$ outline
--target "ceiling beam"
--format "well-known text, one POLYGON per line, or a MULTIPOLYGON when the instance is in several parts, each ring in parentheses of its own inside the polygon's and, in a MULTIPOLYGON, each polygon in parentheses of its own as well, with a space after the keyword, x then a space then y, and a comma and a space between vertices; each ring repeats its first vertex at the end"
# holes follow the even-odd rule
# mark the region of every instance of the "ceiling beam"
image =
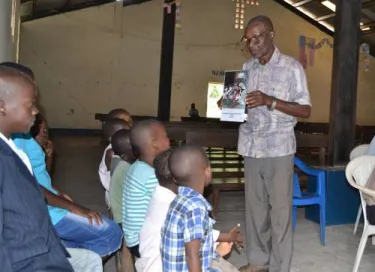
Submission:
POLYGON ((330 14, 326 15, 316 18, 317 21, 321 21, 331 18, 335 16, 335 13, 330 14))
POLYGON ((375 21, 372 21, 368 23, 362 25, 361 28, 363 28, 375 26, 375 21))
POLYGON ((292 5, 295 7, 299 7, 304 5, 310 2, 315 1, 313 0, 305 0, 298 2, 292 5))
MULTIPOLYGON (((364 9, 375 6, 375 0, 373 0, 363 3, 361 9, 364 9)), ((335 16, 335 13, 331 13, 326 15, 316 18, 318 19, 315 20, 320 21, 325 20, 331 18, 335 16)), ((304 2, 303 0, 302 2, 304 2)))

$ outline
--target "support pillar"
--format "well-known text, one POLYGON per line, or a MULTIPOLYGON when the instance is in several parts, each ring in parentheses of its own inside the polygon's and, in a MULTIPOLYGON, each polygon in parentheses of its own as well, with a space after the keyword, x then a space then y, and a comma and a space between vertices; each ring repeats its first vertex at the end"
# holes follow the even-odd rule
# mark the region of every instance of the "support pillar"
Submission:
MULTIPOLYGON (((170 117, 171 105, 172 83, 173 65, 174 46, 175 32, 175 23, 176 7, 174 3, 170 8, 170 13, 168 13, 168 9, 164 7, 163 26, 162 30, 161 51, 159 85, 158 108, 158 118, 163 121, 169 121, 170 117)), ((165 4, 168 4, 174 2, 171 0, 165 0, 165 4)))
POLYGON ((0 2, 0 62, 9 61, 17 61, 18 52, 19 36, 19 30, 20 22, 19 18, 20 14, 20 0, 4 0, 0 2))
POLYGON ((333 61, 331 90, 330 117, 328 160, 329 164, 333 166, 344 165, 348 162, 350 153, 355 143, 356 110, 357 92, 358 69, 360 37, 361 0, 335 0, 336 6, 333 61))

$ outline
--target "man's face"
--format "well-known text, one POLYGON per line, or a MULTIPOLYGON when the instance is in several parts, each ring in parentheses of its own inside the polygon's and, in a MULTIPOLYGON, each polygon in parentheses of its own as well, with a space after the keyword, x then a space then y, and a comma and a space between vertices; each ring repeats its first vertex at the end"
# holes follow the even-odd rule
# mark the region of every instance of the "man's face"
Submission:
POLYGON ((19 79, 9 86, 16 89, 12 92, 13 94, 2 103, 3 111, 6 116, 8 120, 9 125, 11 129, 12 133, 28 133, 33 125, 35 121, 35 115, 39 112, 36 106, 36 90, 35 86, 32 82, 25 79, 19 79))
POLYGON ((249 25, 245 32, 245 36, 244 34, 243 40, 246 44, 247 48, 254 58, 260 59, 264 56, 272 49, 273 43, 273 37, 272 39, 273 32, 267 28, 263 23, 256 23, 249 25))

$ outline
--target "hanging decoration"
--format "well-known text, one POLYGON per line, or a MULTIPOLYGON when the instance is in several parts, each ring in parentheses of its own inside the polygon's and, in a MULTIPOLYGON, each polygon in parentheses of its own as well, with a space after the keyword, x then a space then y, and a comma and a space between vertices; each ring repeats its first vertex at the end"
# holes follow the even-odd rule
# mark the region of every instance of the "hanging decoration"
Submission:
POLYGON ((168 14, 171 14, 172 10, 172 6, 175 5, 176 9, 175 14, 175 27, 177 28, 181 28, 180 15, 180 8, 181 8, 180 4, 180 0, 176 0, 169 3, 164 3, 162 6, 163 9, 166 9, 168 14))
POLYGON ((299 35, 299 61, 304 68, 306 69, 307 67, 306 47, 306 37, 301 35, 300 37, 299 35))
POLYGON ((299 60, 302 65, 305 69, 309 66, 313 66, 315 61, 315 50, 322 48, 324 44, 325 45, 330 46, 328 47, 333 48, 333 43, 332 43, 326 38, 323 39, 317 43, 316 44, 316 39, 308 37, 302 35, 300 36, 299 37, 299 60), (306 50, 308 50, 308 54, 307 56, 306 50))
POLYGON ((175 6, 176 4, 175 19, 175 27, 177 28, 181 28, 180 15, 180 1, 176 1, 175 6))
POLYGON ((370 59, 370 46, 366 43, 362 43, 364 44, 361 44, 360 48, 362 52, 364 55, 364 68, 366 72, 369 71, 370 59))
POLYGON ((236 2, 235 19, 235 29, 243 29, 244 27, 244 22, 245 6, 250 4, 250 0, 232 0, 232 2, 236 2))

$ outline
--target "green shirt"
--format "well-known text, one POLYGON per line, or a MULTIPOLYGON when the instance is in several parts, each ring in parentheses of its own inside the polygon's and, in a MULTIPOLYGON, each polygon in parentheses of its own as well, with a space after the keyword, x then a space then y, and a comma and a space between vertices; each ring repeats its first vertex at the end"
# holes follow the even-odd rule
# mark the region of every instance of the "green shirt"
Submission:
POLYGON ((124 184, 125 180, 125 176, 130 166, 130 164, 124 160, 120 160, 120 161, 116 167, 111 178, 109 194, 111 207, 112 212, 114 221, 119 224, 123 223, 122 222, 122 201, 124 184))

